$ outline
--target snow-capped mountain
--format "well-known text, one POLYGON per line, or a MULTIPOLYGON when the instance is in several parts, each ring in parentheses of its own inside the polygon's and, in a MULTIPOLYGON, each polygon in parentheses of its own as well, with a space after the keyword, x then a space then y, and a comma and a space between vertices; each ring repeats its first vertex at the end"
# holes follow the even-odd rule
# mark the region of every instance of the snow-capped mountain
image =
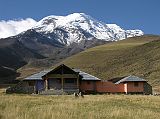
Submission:
POLYGON ((116 41, 124 39, 128 37, 139 36, 144 34, 141 30, 125 30, 123 29, 119 26, 115 24, 106 24, 95 19, 83 13, 75 13, 67 16, 49 16, 44 18, 35 24, 32 28, 27 30, 28 31, 24 31, 17 35, 5 38, 0 39, 0 54, 2 54, 2 57, 0 61, 1 64, 6 64, 4 65, 5 67, 8 63, 7 67, 18 68, 22 65, 26 64, 26 63, 34 61, 34 59, 42 60, 41 64, 45 63, 49 63, 42 59, 45 58, 49 58, 53 59, 51 63, 55 62, 60 61, 60 60, 89 48, 107 43, 112 41, 116 41), (10 56, 13 58, 8 58, 8 56, 10 56))
POLYGON ((65 45, 69 45, 73 43, 78 43, 84 40, 88 40, 97 39, 105 41, 116 41, 121 40, 126 38, 135 36, 139 36, 143 35, 143 32, 140 30, 125 30, 123 29, 119 26, 115 24, 106 24, 95 19, 90 16, 83 13, 75 13, 65 16, 49 16, 44 18, 37 23, 33 28, 36 31, 42 34, 52 40, 56 40, 61 43, 65 45))
POLYGON ((26 65, 29 67, 31 66, 36 67, 49 67, 57 63, 70 56, 85 50, 89 48, 108 43, 108 42, 121 40, 128 37, 139 36, 143 35, 143 32, 140 30, 124 30, 119 26, 115 24, 107 24, 99 21, 83 13, 76 13, 66 16, 49 16, 44 18, 38 22, 30 20, 24 20, 28 22, 22 22, 23 20, 17 25, 18 21, 14 23, 10 24, 12 22, 7 22, 7 30, 5 24, 4 27, 0 27, 1 34, 0 35, 0 69, 5 70, 3 66, 11 68, 17 69, 26 65), (4 33, 7 37, 2 38, 4 33), (26 24, 23 30, 24 25, 22 23, 26 24), (18 26, 18 32, 16 32, 18 26), (10 34, 10 30, 12 34, 10 34))

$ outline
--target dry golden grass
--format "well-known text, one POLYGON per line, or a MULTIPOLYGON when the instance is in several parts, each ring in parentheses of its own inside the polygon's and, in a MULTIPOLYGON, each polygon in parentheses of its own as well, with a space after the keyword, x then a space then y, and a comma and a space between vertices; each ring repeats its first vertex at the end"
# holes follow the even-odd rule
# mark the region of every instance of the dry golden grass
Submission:
POLYGON ((86 94, 84 98, 79 98, 75 99, 73 95, 53 96, 28 95, 10 95, 2 94, 1 92, 0 99, 0 119, 159 119, 160 115, 160 97, 156 96, 152 96, 132 95, 87 95, 86 94))

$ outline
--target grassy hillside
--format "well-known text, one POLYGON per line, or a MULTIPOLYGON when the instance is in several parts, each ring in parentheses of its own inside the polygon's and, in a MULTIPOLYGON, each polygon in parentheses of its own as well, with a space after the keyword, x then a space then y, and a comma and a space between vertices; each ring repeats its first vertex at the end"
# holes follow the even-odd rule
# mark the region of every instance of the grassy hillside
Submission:
POLYGON ((158 96, 151 96, 129 95, 87 95, 86 94, 84 98, 77 98, 77 99, 72 95, 64 96, 66 95, 60 96, 54 96, 22 95, 8 95, 0 93, 0 119, 159 119, 160 115, 160 97, 158 96))
POLYGON ((107 44, 92 48, 78 54, 70 57, 63 61, 62 63, 63 63, 71 67, 78 68, 79 68, 96 76, 105 80, 107 80, 111 78, 124 76, 129 75, 136 75, 146 79, 153 85, 155 89, 160 91, 160 37, 158 36, 146 35, 147 36, 136 37, 125 40, 107 44))

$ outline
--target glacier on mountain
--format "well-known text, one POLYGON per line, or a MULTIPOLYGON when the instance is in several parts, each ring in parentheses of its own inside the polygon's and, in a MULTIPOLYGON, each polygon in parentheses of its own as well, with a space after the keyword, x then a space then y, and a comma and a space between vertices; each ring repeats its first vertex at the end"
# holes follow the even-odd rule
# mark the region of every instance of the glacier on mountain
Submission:
POLYGON ((78 43, 79 42, 82 40, 87 40, 95 38, 100 40, 109 41, 116 41, 124 39, 129 37, 140 36, 144 34, 141 30, 125 30, 123 29, 119 26, 115 24, 106 24, 95 19, 90 16, 83 13, 75 13, 65 16, 49 16, 44 18, 37 23, 35 27, 32 28, 36 30, 36 31, 46 35, 50 34, 49 38, 53 39, 51 34, 54 33, 54 37, 56 34, 60 35, 59 36, 57 40, 63 44, 68 45, 74 42, 78 43), (59 31, 57 30, 58 28, 59 30, 59 31), (64 31, 64 33, 61 32, 64 31), (66 37, 63 36, 66 35, 66 37), (86 35, 87 33, 87 37, 86 35))
POLYGON ((140 36, 144 34, 143 31, 139 30, 125 30, 119 26, 115 24, 107 24, 103 22, 99 21, 95 19, 90 16, 83 13, 74 13, 66 16, 57 16, 53 15, 45 17, 41 20, 37 22, 34 20, 30 20, 32 24, 28 25, 28 24, 23 25, 20 21, 16 21, 15 25, 13 21, 14 29, 16 29, 18 28, 18 32, 13 33, 9 33, 12 31, 1 28, 0 29, 1 33, 4 33, 5 33, 5 37, 2 34, 0 38, 3 38, 13 36, 18 34, 19 33, 24 33, 28 30, 34 30, 39 33, 45 37, 46 37, 52 41, 52 40, 60 43, 64 45, 69 45, 75 43, 79 43, 83 41, 93 40, 112 41, 116 41, 124 39, 129 37, 140 36), (18 27, 20 25, 16 25, 18 23, 22 26, 18 27), (21 27, 25 27, 25 29, 25 30, 21 28, 21 27), (26 28, 26 25, 27 26, 29 27, 26 28))

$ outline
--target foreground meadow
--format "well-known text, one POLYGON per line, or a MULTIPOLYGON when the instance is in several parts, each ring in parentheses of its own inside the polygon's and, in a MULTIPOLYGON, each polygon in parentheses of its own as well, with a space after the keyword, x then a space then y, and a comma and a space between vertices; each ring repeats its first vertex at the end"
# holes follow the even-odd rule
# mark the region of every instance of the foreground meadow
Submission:
POLYGON ((87 95, 86 94, 84 98, 76 98, 75 99, 73 95, 63 96, 51 96, 29 95, 18 95, 14 94, 8 95, 4 93, 0 92, 0 119, 108 119, 143 119, 159 119, 160 117, 160 97, 158 96, 154 96, 132 95, 87 95))

